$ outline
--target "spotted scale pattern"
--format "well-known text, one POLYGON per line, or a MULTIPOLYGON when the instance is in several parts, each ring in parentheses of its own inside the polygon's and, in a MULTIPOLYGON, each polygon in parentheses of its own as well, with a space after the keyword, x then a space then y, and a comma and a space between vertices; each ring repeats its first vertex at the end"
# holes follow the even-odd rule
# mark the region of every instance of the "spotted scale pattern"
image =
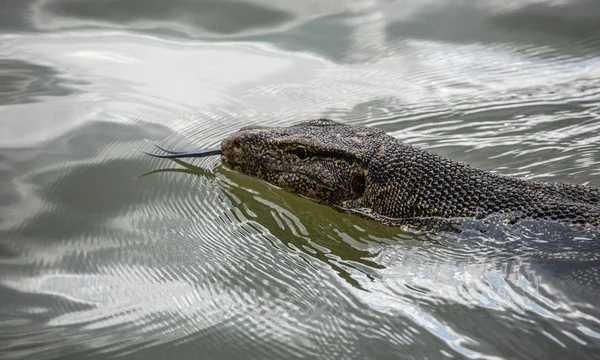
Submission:
POLYGON ((539 182, 500 175, 403 143, 379 129, 371 127, 348 125, 326 119, 318 119, 286 127, 248 126, 225 138, 221 145, 223 164, 232 169, 261 179, 290 191, 345 212, 356 213, 388 225, 397 225, 424 218, 483 218, 492 214, 506 214, 512 223, 524 219, 539 219, 590 226, 600 225, 600 188, 575 184, 539 182))

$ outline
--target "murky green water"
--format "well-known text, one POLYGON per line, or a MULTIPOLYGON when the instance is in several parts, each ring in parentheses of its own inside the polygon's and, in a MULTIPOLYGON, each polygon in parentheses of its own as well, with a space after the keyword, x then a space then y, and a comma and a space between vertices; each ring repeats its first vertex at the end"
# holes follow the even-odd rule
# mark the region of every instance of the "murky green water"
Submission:
POLYGON ((180 164, 143 155, 137 149, 152 149, 145 139, 171 148, 192 149, 218 145, 224 136, 247 124, 284 125, 319 117, 380 127, 402 140, 476 166, 515 176, 600 185, 600 5, 597 1, 299 1, 272 1, 6 0, 0 1, 0 359, 75 359, 98 358, 175 359, 433 359, 448 358, 507 359, 588 359, 600 357, 600 314, 597 287, 565 287, 559 275, 518 257, 494 256, 516 242, 487 237, 442 238, 439 242, 331 210, 221 167, 217 157, 190 161, 197 168, 184 173, 180 164), (143 176, 151 170, 175 169, 143 176))

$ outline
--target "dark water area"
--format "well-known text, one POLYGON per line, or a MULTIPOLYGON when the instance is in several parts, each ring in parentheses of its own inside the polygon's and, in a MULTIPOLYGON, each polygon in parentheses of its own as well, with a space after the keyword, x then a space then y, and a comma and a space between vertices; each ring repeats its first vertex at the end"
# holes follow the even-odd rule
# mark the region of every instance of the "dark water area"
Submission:
POLYGON ((585 247, 586 257, 573 259, 560 252, 580 250, 570 242, 554 242, 542 233, 466 233, 434 237, 385 226, 314 203, 223 167, 218 157, 191 160, 187 164, 148 157, 138 150, 152 150, 148 141, 179 150, 218 146, 223 137, 248 124, 283 126, 325 116, 341 122, 379 127, 401 140, 484 169, 525 178, 600 186, 600 1, 422 1, 344 0, 340 1, 62 0, 0 0, 0 359, 445 359, 600 359, 600 248, 593 239, 574 239, 585 247), (523 255, 523 248, 551 250, 555 255, 538 259, 523 255))

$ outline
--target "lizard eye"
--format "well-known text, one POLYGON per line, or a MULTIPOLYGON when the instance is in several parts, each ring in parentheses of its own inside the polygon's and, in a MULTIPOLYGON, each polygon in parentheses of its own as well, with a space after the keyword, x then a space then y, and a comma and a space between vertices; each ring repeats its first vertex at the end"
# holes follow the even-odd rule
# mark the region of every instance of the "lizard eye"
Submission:
POLYGON ((358 197, 362 196, 365 190, 365 181, 366 181, 364 173, 358 173, 354 174, 351 180, 350 185, 352 193, 357 197, 358 197))
POLYGON ((302 147, 299 147, 295 149, 295 155, 299 158, 297 159, 303 160, 307 158, 308 156, 307 150, 306 149, 302 147))

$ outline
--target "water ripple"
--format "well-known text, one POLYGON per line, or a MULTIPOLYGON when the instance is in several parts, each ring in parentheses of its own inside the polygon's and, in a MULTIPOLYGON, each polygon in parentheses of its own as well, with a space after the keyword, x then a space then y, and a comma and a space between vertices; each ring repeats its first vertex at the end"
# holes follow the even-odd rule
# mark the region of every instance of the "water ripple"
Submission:
POLYGON ((179 150, 216 147, 225 136, 247 124, 284 125, 316 117, 331 117, 348 123, 377 126, 401 140, 483 168, 514 176, 599 185, 600 167, 600 66, 593 4, 573 1, 562 4, 484 1, 476 6, 449 1, 359 1, 268 4, 264 1, 144 3, 134 0, 88 3, 70 0, 44 0, 7 8, 27 15, 18 21, 2 14, 1 54, 0 114, 4 125, 0 140, 0 310, 0 357, 39 359, 72 357, 221 358, 537 358, 544 352, 559 357, 591 358, 600 347, 600 315, 596 308, 597 288, 568 281, 593 279, 596 270, 583 265, 529 257, 539 247, 554 254, 565 246, 531 233, 499 230, 492 234, 472 231, 458 235, 420 234, 384 226, 322 206, 220 167, 218 157, 189 160, 190 164, 150 158, 136 151, 152 146, 144 140, 179 150))

